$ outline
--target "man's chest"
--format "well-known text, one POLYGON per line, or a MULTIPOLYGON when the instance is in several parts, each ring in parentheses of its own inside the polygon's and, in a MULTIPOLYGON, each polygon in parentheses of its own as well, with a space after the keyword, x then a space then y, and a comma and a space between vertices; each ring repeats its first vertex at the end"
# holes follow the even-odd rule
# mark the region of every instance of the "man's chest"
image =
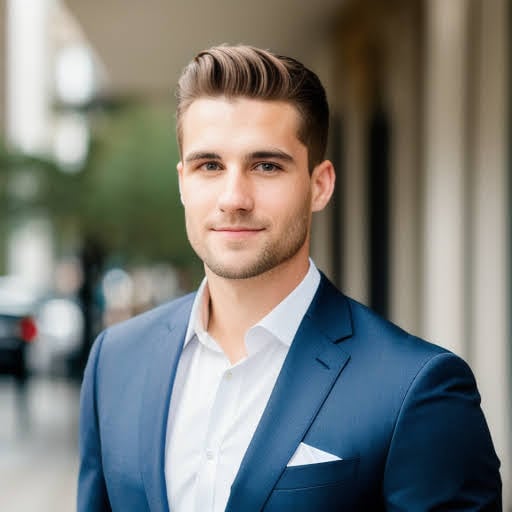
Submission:
POLYGON ((230 365, 222 353, 210 351, 198 342, 195 346, 189 346, 190 352, 185 352, 179 365, 170 406, 166 445, 166 458, 165 469, 168 497, 172 510, 224 510, 232 483, 269 399, 286 355, 286 348, 279 344, 273 344, 234 365, 230 365))

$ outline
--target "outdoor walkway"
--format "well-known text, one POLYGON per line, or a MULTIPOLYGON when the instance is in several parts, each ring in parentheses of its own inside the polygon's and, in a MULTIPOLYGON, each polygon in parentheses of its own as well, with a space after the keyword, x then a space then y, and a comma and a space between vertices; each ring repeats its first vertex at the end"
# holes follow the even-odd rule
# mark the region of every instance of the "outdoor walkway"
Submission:
POLYGON ((0 381, 0 511, 5 512, 73 512, 76 508, 75 502, 76 492, 76 477, 78 464, 77 445, 77 426, 79 393, 77 385, 64 382, 36 379, 29 384, 25 404, 17 395, 15 385, 9 380, 3 377, 0 381))

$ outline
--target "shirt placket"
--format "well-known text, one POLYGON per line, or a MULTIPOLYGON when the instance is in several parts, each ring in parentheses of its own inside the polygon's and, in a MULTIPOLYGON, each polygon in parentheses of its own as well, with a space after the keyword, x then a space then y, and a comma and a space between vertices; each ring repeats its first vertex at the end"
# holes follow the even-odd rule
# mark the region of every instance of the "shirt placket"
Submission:
POLYGON ((209 423, 202 451, 201 460, 196 482, 196 489, 195 512, 204 512, 215 511, 216 491, 218 480, 218 470, 222 453, 222 443, 226 433, 235 420, 236 406, 241 384, 239 367, 232 367, 225 370, 220 379, 213 406, 209 418, 209 423))

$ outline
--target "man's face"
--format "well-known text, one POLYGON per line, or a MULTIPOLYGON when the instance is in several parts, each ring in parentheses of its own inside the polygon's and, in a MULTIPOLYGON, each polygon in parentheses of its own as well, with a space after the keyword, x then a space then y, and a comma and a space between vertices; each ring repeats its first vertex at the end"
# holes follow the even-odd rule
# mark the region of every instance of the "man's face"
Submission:
POLYGON ((217 275, 228 279, 243 279, 257 276, 286 262, 307 258, 309 249, 309 232, 312 210, 323 208, 327 201, 318 190, 317 169, 309 176, 307 148, 297 139, 298 113, 292 105, 282 102, 250 99, 200 98, 192 103, 182 118, 182 161, 178 165, 181 193, 185 211, 187 233, 192 246, 207 268, 217 275))

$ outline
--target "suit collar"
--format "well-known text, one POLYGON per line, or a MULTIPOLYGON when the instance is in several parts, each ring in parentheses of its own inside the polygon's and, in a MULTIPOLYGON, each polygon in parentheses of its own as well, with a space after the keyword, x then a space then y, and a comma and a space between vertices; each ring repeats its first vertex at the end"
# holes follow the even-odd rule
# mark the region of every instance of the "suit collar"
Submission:
POLYGON ((325 337, 335 343, 337 343, 352 335, 353 331, 352 317, 348 300, 326 277, 322 272, 319 286, 311 304, 306 313, 306 315, 319 331, 323 333, 325 337))
POLYGON ((299 328, 259 424, 243 459, 237 476, 232 486, 226 512, 261 510, 269 495, 297 447, 304 437, 337 379, 350 357, 342 348, 343 344, 338 342, 352 335, 351 316, 347 299, 322 275, 318 290, 299 328))

